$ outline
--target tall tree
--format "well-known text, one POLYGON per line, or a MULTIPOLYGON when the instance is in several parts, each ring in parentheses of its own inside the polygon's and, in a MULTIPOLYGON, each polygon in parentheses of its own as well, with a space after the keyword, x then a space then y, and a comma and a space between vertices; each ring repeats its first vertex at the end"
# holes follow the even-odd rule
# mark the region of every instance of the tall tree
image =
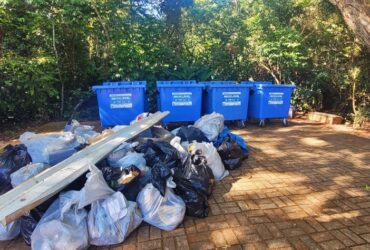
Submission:
POLYGON ((359 38, 367 47, 370 51, 370 1, 366 0, 329 0, 332 4, 338 7, 342 14, 344 19, 349 27, 352 29, 359 38))

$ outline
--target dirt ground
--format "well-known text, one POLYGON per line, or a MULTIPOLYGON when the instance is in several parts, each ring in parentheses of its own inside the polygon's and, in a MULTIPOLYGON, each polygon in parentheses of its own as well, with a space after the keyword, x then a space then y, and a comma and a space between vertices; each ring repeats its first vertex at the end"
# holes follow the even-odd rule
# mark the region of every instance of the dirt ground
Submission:
MULTIPOLYGON (((253 124, 241 130, 233 130, 247 139, 250 149, 250 156, 238 170, 230 171, 230 175, 217 184, 209 200, 211 213, 208 218, 202 219, 187 217, 178 229, 169 232, 163 231, 144 223, 127 238, 123 244, 109 247, 112 249, 211 249, 215 248, 250 249, 370 249, 370 191, 365 186, 370 183, 370 131, 357 131, 343 125, 330 126, 314 123, 301 119, 294 119, 288 127, 282 127, 280 123, 267 124, 265 128, 260 128, 253 124)), ((0 249, 28 249, 21 238, 12 241, 0 243, 0 249)), ((62 129, 64 124, 49 124, 37 128, 37 132, 49 132, 62 129)), ((15 142, 9 138, 0 143, 15 142)))

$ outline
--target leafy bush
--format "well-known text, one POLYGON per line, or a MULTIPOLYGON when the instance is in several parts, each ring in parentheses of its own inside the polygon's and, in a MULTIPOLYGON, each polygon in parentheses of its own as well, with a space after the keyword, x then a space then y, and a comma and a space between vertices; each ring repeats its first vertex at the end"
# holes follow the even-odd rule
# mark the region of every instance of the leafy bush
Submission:
POLYGON ((292 104, 295 106, 297 111, 304 111, 321 110, 322 108, 322 100, 323 96, 321 90, 318 88, 314 86, 308 86, 300 85, 302 86, 297 86, 293 94, 292 100, 292 104))
POLYGON ((361 106, 354 115, 353 123, 354 127, 360 127, 360 128, 365 126, 366 122, 369 122, 370 120, 370 106, 361 106))
MULTIPOLYGON (((80 1, 76 0, 54 1, 0 1, 0 124, 38 119, 69 118, 80 98, 89 100, 77 115, 81 117, 97 117, 96 99, 88 87, 110 80, 148 80, 150 111, 155 111, 157 99, 155 81, 176 79, 207 80, 273 80, 278 83, 297 83, 297 89, 292 100, 299 110, 328 110, 338 113, 350 113, 360 104, 369 100, 370 80, 370 53, 346 26, 339 11, 326 0, 279 0, 274 1, 258 0, 222 1, 206 0, 196 1, 188 0, 80 1)), ((367 112, 361 108, 354 118, 357 124, 362 124, 367 112)))

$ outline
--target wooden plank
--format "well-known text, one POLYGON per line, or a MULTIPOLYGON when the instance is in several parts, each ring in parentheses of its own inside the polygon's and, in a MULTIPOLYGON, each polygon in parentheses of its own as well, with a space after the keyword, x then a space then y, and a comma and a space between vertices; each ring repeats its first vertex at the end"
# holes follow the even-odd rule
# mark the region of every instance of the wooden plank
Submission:
POLYGON ((319 112, 309 112, 308 114, 308 118, 309 120, 333 125, 334 124, 341 124, 343 119, 342 117, 337 115, 325 113, 319 112))
POLYGON ((65 187, 87 171, 89 164, 94 164, 102 159, 122 143, 133 138, 145 130, 151 127, 163 119, 170 112, 158 112, 130 126, 123 128, 115 133, 93 145, 91 145, 80 151, 63 161, 39 174, 11 190, 0 197, 0 221, 4 226, 18 218, 26 212, 34 208, 62 190, 65 187))

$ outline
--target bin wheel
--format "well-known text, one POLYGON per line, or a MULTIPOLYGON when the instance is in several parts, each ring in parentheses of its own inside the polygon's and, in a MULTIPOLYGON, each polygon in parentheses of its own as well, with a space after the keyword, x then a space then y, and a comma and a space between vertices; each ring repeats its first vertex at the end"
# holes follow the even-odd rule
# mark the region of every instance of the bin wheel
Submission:
POLYGON ((237 125, 238 129, 246 128, 245 127, 245 121, 240 120, 240 121, 237 122, 237 125))
POLYGON ((288 126, 288 121, 285 117, 283 120, 283 126, 286 126, 284 127, 288 126))
POLYGON ((264 127, 265 125, 265 120, 263 119, 259 121, 259 127, 264 127))

